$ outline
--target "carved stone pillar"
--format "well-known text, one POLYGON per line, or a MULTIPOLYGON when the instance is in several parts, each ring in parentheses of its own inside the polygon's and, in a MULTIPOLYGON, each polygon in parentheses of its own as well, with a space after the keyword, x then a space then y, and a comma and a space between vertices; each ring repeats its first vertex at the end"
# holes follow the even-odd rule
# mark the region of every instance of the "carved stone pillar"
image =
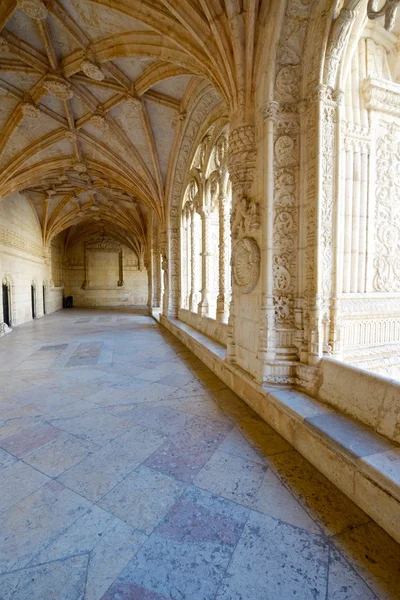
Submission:
POLYGON ((168 316, 168 296, 169 292, 168 275, 168 267, 167 244, 167 232, 163 230, 160 234, 160 244, 161 266, 163 280, 162 293, 162 313, 164 316, 168 316))
POLYGON ((276 335, 275 312, 273 293, 274 284, 273 267, 273 214, 274 192, 274 126, 279 108, 278 102, 271 101, 267 103, 263 110, 265 132, 263 156, 266 167, 265 180, 266 197, 261 208, 262 245, 261 264, 261 281, 262 287, 261 292, 260 333, 258 355, 260 362, 258 380, 261 384, 268 376, 269 372, 268 363, 275 359, 275 339, 276 335))
POLYGON ((192 312, 196 312, 198 304, 198 297, 196 287, 196 267, 198 259, 196 255, 196 242, 195 219, 195 207, 193 202, 190 205, 190 285, 189 304, 189 308, 192 312))
MULTIPOLYGON (((255 128, 253 124, 243 124, 230 131, 228 153, 228 169, 232 186, 232 210, 231 225, 232 257, 234 262, 234 249, 237 242, 237 238, 251 232, 251 230, 258 220, 257 215, 258 208, 256 204, 248 201, 247 196, 254 179, 256 163, 255 128)), ((227 339, 227 362, 236 363, 235 324, 236 320, 235 309, 235 295, 238 291, 235 285, 234 272, 232 278, 233 285, 230 306, 227 339)))
POLYGON ((228 321, 229 310, 228 285, 228 270, 229 266, 227 260, 229 239, 230 235, 229 226, 229 199, 222 191, 219 198, 219 291, 217 301, 217 321, 225 323, 228 321))
POLYGON ((202 280, 201 299, 198 306, 198 312, 199 316, 206 316, 209 314, 210 304, 210 292, 211 294, 210 283, 211 277, 210 277, 212 253, 211 248, 211 212, 208 207, 203 207, 200 214, 201 215, 202 233, 202 251, 201 255, 202 259, 202 280))

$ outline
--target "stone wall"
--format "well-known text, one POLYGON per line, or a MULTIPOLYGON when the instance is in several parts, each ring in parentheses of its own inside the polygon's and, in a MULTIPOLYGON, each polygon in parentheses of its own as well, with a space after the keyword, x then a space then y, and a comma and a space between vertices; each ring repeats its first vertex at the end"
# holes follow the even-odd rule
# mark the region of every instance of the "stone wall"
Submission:
MULTIPOLYGON (((43 286, 45 286, 46 308, 47 313, 53 312, 62 308, 62 288, 50 287, 51 273, 51 262, 45 260, 45 251, 43 246, 40 225, 27 199, 19 194, 14 194, 0 203, 0 278, 2 282, 7 282, 10 287, 11 326, 19 325, 32 319, 31 294, 31 285, 34 284, 36 288, 36 317, 43 317, 43 286)), ((0 301, 0 322, 3 322, 3 305, 0 301)))
POLYGON ((65 256, 63 272, 64 272, 65 294, 73 296, 74 306, 83 307, 108 306, 118 307, 147 304, 148 282, 147 270, 142 266, 140 271, 138 258, 133 250, 111 239, 83 238, 68 249, 65 256))

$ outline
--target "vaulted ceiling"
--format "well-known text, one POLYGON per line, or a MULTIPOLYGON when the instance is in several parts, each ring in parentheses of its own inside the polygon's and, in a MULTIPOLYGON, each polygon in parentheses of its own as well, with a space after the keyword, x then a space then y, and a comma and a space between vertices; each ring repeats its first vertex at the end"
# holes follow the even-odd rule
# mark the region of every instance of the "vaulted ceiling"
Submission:
POLYGON ((225 3, 220 0, 53 0, 1 0, 0 8, 0 199, 17 190, 24 193, 36 211, 41 224, 45 243, 58 233, 69 227, 77 227, 87 221, 101 222, 103 227, 120 227, 135 236, 145 236, 148 213, 153 210, 159 219, 163 217, 174 152, 190 105, 211 84, 218 90, 229 111, 233 111, 246 103, 246 95, 250 93, 256 35, 265 18, 262 0, 237 0, 225 3))

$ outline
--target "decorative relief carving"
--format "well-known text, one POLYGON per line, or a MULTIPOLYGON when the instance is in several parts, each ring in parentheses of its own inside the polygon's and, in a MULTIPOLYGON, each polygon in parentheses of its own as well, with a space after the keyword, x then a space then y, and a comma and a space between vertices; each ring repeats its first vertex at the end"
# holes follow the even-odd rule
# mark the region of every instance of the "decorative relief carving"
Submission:
POLYGON ((381 292, 400 291, 400 140, 400 127, 394 123, 388 126, 386 135, 378 139, 376 154, 376 207, 375 211, 376 247, 376 256, 374 261, 375 273, 373 284, 375 290, 381 292))
POLYGON ((47 92, 56 97, 62 100, 67 100, 72 97, 74 93, 72 85, 65 79, 61 77, 57 76, 48 76, 46 80, 42 83, 47 92))
POLYGON ((90 120, 93 125, 98 128, 101 132, 106 133, 110 130, 110 128, 109 124, 106 119, 102 114, 94 114, 91 118, 90 120))
POLYGON ((29 119, 36 120, 41 117, 41 112, 39 108, 32 102, 23 102, 21 105, 21 109, 23 116, 29 119))
POLYGON ((260 225, 259 208, 257 203, 244 197, 242 197, 236 204, 232 211, 231 218, 231 234, 233 239, 235 239, 253 233, 259 229, 260 225))
POLYGON ((14 231, 4 228, 0 226, 0 243, 9 246, 25 251, 36 256, 43 256, 43 246, 32 241, 18 233, 14 231))
POLYGON ((98 65, 88 59, 84 59, 81 63, 81 70, 91 79, 96 81, 100 81, 104 80, 104 74, 98 65))
POLYGON ((126 103, 131 109, 132 110, 137 113, 141 111, 142 109, 142 102, 140 98, 131 94, 127 94, 125 100, 126 103))
POLYGON ((229 135, 228 160, 228 168, 233 189, 239 196, 245 196, 249 190, 254 178, 256 162, 255 130, 253 125, 244 125, 231 131, 229 135))
POLYGON ((371 77, 367 77, 362 87, 366 105, 366 108, 377 111, 388 113, 395 116, 400 117, 400 85, 386 80, 382 80, 371 77))
POLYGON ((395 23, 395 19, 397 11, 400 6, 400 0, 385 0, 384 4, 378 10, 378 4, 376 0, 368 0, 367 10, 367 14, 369 19, 374 20, 384 17, 384 26, 387 31, 392 31, 394 27, 395 23))
POLYGON ((260 271, 260 251, 257 242, 252 238, 248 237, 244 237, 236 244, 233 250, 232 261, 234 281, 239 288, 240 292, 246 294, 252 292, 258 282, 260 271))

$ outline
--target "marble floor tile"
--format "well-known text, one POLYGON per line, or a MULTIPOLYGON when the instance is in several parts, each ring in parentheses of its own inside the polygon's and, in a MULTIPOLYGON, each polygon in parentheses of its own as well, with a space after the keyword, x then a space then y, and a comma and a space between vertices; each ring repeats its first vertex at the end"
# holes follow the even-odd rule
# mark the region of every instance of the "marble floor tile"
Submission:
POLYGON ((175 502, 184 488, 184 484, 161 473, 155 471, 144 466, 140 466, 100 500, 99 505, 136 528, 150 534, 175 502))
POLYGON ((15 463, 18 459, 4 450, 0 448, 0 470, 4 469, 10 466, 15 463))
POLYGON ((329 551, 328 543, 322 535, 316 535, 280 522, 268 516, 251 512, 243 533, 235 550, 226 574, 216 596, 217 600, 276 600, 281 599, 318 600, 326 597, 326 580, 328 573, 329 551))
POLYGON ((88 556, 77 556, 64 561, 58 561, 21 570, 0 576, 0 599, 5 600, 54 600, 58 599, 67 600, 80 600, 84 598, 88 556))
POLYGON ((143 461, 160 447, 165 442, 166 437, 155 431, 139 426, 133 425, 129 431, 113 440, 108 444, 61 475, 58 480, 95 503, 130 473, 143 461))
POLYGON ((343 557, 335 548, 330 547, 329 570, 327 593, 327 600, 375 600, 378 598, 368 586, 366 582, 362 579, 343 557))
POLYGON ((400 546, 374 522, 370 522, 343 533, 333 538, 333 542, 347 560, 364 580, 380 600, 392 600, 400 597, 400 546))
POLYGON ((50 477, 54 478, 75 465, 94 452, 100 447, 93 443, 70 434, 64 433, 43 447, 25 456, 23 461, 50 477))
POLYGON ((293 450, 269 457, 269 463, 294 496, 313 518, 324 530, 326 534, 330 536, 367 522, 371 519, 297 452, 293 450))
POLYGON ((239 503, 248 503, 254 501, 263 480, 268 467, 246 460, 242 458, 217 451, 198 474, 194 480, 195 484, 204 489, 239 503))
POLYGON ((0 513, 2 513, 49 481, 49 478, 35 469, 27 465, 21 461, 16 462, 12 462, 1 471, 0 506, 0 513))
POLYGON ((91 506, 88 501, 57 482, 51 480, 35 492, 5 512, 1 517, 0 540, 0 573, 21 568, 27 565, 43 546, 48 544, 52 541, 67 527, 82 515, 91 506))
POLYGON ((27 454, 44 446, 58 437, 62 432, 57 428, 45 423, 41 423, 25 429, 8 437, 4 438, 0 441, 0 446, 5 450, 19 458, 23 457, 27 454))

